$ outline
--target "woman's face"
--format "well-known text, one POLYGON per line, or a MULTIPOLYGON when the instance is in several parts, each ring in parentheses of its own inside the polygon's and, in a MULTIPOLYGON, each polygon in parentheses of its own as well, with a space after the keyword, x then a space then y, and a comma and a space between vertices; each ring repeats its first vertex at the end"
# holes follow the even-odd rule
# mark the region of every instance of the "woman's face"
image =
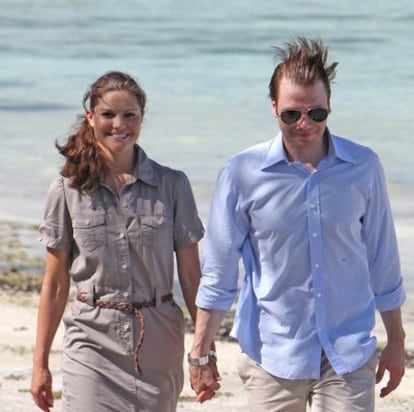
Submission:
POLYGON ((142 109, 137 99, 132 93, 123 90, 121 91, 111 91, 104 94, 92 111, 85 113, 89 123, 94 130, 95 137, 99 143, 115 157, 132 151, 140 133, 143 116, 142 109))

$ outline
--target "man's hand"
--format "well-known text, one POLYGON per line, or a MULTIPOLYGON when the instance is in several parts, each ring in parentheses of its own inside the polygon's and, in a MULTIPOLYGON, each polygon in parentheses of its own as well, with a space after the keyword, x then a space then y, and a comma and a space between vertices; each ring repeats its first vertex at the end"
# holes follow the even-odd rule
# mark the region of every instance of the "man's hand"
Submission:
POLYGON ((213 357, 210 357, 208 365, 200 366, 189 366, 190 380, 192 389, 196 392, 197 396, 197 401, 201 403, 214 397, 216 391, 220 388, 220 384, 218 382, 221 378, 217 368, 216 361, 213 357))
POLYGON ((383 397, 387 396, 390 393, 397 388, 400 383, 405 371, 405 352, 404 345, 399 344, 395 345, 389 344, 384 348, 380 357, 379 362, 378 368, 376 376, 376 382, 379 383, 383 379, 385 371, 388 370, 389 372, 389 379, 385 387, 381 387, 380 396, 383 397))
MULTIPOLYGON (((215 350, 214 338, 218 330, 225 313, 222 311, 197 308, 196 323, 194 338, 192 348, 188 354, 194 359, 198 358, 215 350)), ((218 382, 221 378, 216 365, 216 356, 209 356, 207 364, 200 366, 194 364, 189 366, 189 370, 191 385, 192 389, 197 393, 197 401, 201 403, 212 398, 220 387, 218 382)))
POLYGON ((405 338, 405 332, 402 323, 401 309, 399 308, 393 310, 381 312, 381 316, 387 333, 388 342, 381 354, 375 381, 378 383, 383 379, 385 371, 388 370, 389 374, 389 379, 385 387, 381 388, 380 396, 384 397, 397 388, 404 374, 405 368, 405 346, 404 342, 405 338))

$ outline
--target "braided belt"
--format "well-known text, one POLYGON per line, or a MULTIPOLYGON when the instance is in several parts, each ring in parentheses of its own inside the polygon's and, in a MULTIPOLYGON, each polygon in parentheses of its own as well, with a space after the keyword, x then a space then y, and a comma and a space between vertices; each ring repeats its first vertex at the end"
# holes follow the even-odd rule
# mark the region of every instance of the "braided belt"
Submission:
MULTIPOLYGON (((98 298, 93 301, 93 306, 102 308, 115 309, 127 314, 133 314, 140 324, 140 332, 137 341, 137 345, 134 351, 134 357, 135 369, 138 374, 142 376, 143 372, 139 364, 139 351, 144 339, 144 328, 145 330, 144 316, 141 310, 145 308, 155 307, 157 302, 155 299, 134 303, 124 301, 106 300, 102 300, 98 298)), ((81 292, 76 295, 76 299, 84 303, 89 303, 89 296, 86 292, 81 292)), ((170 293, 161 297, 161 303, 164 303, 173 299, 173 293, 170 293)))

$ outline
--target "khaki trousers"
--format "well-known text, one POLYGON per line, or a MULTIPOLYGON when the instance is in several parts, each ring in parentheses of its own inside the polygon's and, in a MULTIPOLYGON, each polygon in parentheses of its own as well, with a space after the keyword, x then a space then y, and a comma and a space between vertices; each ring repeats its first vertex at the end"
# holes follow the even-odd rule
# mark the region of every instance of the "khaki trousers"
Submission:
POLYGON ((278 378, 268 373, 258 364, 242 352, 238 364, 239 374, 246 391, 250 412, 303 412, 311 410, 313 412, 374 412, 375 390, 375 373, 377 361, 376 357, 372 358, 366 365, 351 373, 337 376, 324 355, 322 359, 320 379, 311 379, 293 380, 278 378))

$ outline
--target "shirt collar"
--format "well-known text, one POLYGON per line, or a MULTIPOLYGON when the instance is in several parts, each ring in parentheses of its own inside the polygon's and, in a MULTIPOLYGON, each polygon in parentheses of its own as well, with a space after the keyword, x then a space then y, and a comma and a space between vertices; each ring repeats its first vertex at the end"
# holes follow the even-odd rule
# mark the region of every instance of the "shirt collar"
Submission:
POLYGON ((271 141, 270 146, 261 167, 262 170, 279 163, 289 163, 283 146, 282 139, 282 134, 280 133, 271 141))
MULTIPOLYGON (((280 131, 277 136, 272 140, 268 151, 262 164, 261 170, 263 170, 274 165, 281 163, 290 163, 283 145, 282 136, 280 131)), ((355 163, 356 161, 352 154, 348 151, 346 146, 343 142, 343 140, 334 135, 330 133, 328 127, 325 133, 328 135, 329 145, 328 153, 326 157, 330 160, 334 160, 336 158, 346 162, 355 163)))
POLYGON ((133 176, 137 179, 143 182, 152 186, 157 186, 157 180, 155 175, 153 162, 148 158, 144 150, 137 145, 136 144, 135 149, 137 153, 137 161, 133 172, 133 176))
POLYGON ((334 157, 339 159, 343 161, 355 164, 356 163, 356 159, 348 149, 348 145, 345 140, 337 136, 331 134, 327 130, 329 137, 329 149, 328 156, 334 157))

